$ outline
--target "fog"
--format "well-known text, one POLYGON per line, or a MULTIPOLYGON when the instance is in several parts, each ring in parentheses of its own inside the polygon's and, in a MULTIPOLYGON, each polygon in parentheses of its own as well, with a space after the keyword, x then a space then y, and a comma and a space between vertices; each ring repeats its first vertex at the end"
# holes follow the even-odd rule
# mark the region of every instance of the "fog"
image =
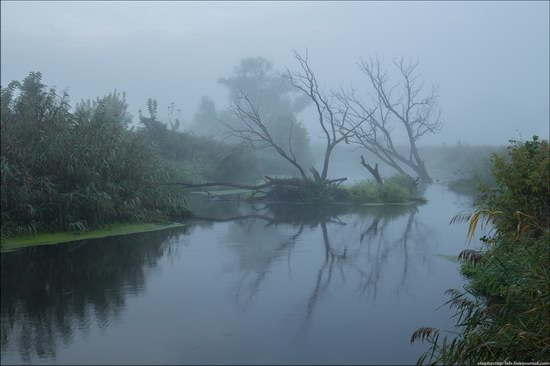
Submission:
POLYGON ((550 221, 548 200, 550 1, 298 1, 1 1, 0 172, 0 243, 1 259, 0 364, 222 364, 482 364, 500 360, 540 362, 549 359, 550 341, 538 336, 548 329, 548 256, 548 232, 543 224, 550 221))
MULTIPOLYGON (((308 51, 310 63, 320 83, 327 89, 353 86, 360 90, 367 81, 356 65, 361 59, 378 54, 389 66, 393 57, 418 58, 423 80, 440 86, 440 103, 444 124, 441 132, 421 139, 420 145, 454 144, 459 140, 473 144, 503 144, 512 138, 528 138, 532 135, 548 136, 549 106, 549 2, 223 2, 29 2, 1 2, 1 69, 2 87, 12 80, 21 80, 31 71, 41 71, 46 84, 69 90, 72 102, 104 95, 115 89, 127 92, 127 99, 136 124, 138 109, 146 109, 147 98, 157 98, 161 119, 171 101, 182 111, 183 129, 190 122, 202 96, 209 95, 220 109, 227 104, 227 92, 218 82, 219 78, 230 76, 242 58, 261 56, 273 62, 275 69, 292 68, 297 66, 291 50, 308 51)), ((307 110, 298 115, 312 135, 316 136, 314 115, 307 110)))

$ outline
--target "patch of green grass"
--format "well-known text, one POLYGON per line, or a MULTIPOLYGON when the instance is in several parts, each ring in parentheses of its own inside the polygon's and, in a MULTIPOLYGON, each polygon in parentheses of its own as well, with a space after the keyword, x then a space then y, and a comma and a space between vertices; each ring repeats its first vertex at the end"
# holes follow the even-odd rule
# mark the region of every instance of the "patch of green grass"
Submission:
POLYGON ((385 179, 383 186, 374 181, 366 180, 360 182, 353 185, 348 188, 348 198, 350 202, 365 203, 405 203, 415 200, 421 201, 423 198, 415 198, 414 195, 416 192, 416 186, 414 182, 410 177, 397 175, 385 179))
POLYGON ((75 234, 68 232, 45 233, 41 233, 31 236, 17 236, 4 238, 4 242, 2 248, 2 252, 12 251, 20 248, 43 245, 56 244, 66 242, 107 237, 159 230, 182 226, 185 224, 166 224, 146 223, 144 224, 114 224, 106 225, 102 228, 88 231, 80 234, 75 234))

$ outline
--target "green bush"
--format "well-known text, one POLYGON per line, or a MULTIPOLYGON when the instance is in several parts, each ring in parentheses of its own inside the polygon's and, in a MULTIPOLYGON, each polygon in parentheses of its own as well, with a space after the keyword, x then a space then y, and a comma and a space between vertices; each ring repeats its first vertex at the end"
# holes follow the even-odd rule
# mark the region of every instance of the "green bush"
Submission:
POLYGON ((463 262, 461 272, 470 282, 464 287, 465 291, 449 290, 451 308, 456 307, 460 334, 456 337, 441 337, 440 331, 432 328, 421 328, 413 334, 412 341, 418 338, 429 341, 431 349, 420 357, 417 363, 444 364, 477 364, 484 361, 533 362, 550 360, 550 296, 549 292, 550 274, 550 234, 548 229, 549 189, 549 150, 547 141, 541 141, 535 136, 532 141, 521 143, 512 141, 507 158, 494 155, 492 172, 497 188, 484 190, 485 195, 482 201, 485 207, 470 217, 470 233, 474 230, 479 220, 487 220, 495 225, 493 236, 482 238, 483 250, 465 250, 458 256, 463 262))
POLYGON ((155 106, 157 102, 149 98, 149 117, 145 117, 140 113, 141 128, 137 130, 138 135, 151 145, 157 155, 163 160, 163 164, 171 168, 176 175, 176 180, 197 183, 212 181, 251 183, 257 181, 260 176, 257 159, 253 152, 237 145, 229 145, 210 137, 196 136, 189 132, 177 131, 178 122, 171 128, 157 119, 155 106))
POLYGON ((550 189, 549 185, 550 179, 549 173, 550 159, 548 141, 540 141, 536 135, 533 140, 522 143, 511 140, 511 145, 508 149, 508 156, 504 157, 494 154, 492 161, 493 165, 492 174, 495 178, 496 188, 487 187, 483 188, 483 196, 481 200, 481 204, 494 210, 503 212, 495 222, 501 233, 512 233, 525 217, 535 218, 543 225, 550 221, 550 207, 548 203, 550 195, 550 189), (519 215, 515 213, 520 211, 523 215, 519 215))
POLYGON ((41 83, 41 73, 31 73, 21 83, 13 82, 1 90, 1 200, 2 232, 12 234, 31 234, 39 230, 83 230, 106 223, 133 221, 163 221, 188 216, 180 190, 166 185, 173 178, 173 172, 163 167, 151 147, 137 134, 128 128, 131 118, 128 113, 124 95, 114 92, 93 102, 81 102, 72 112, 67 95, 59 96, 54 89, 48 89, 41 83))
POLYGON ((386 179, 382 185, 378 184, 376 181, 364 180, 349 187, 348 190, 348 200, 352 202, 361 203, 399 203, 408 202, 413 199, 413 195, 416 191, 416 183, 408 176, 396 175, 386 179))
POLYGON ((382 202, 389 203, 401 203, 410 201, 411 197, 410 192, 405 188, 394 183, 386 183, 379 187, 379 195, 382 202))
POLYGON ((348 188, 349 194, 349 199, 351 202, 364 203, 375 203, 382 202, 380 195, 379 184, 373 181, 365 180, 355 184, 348 188))

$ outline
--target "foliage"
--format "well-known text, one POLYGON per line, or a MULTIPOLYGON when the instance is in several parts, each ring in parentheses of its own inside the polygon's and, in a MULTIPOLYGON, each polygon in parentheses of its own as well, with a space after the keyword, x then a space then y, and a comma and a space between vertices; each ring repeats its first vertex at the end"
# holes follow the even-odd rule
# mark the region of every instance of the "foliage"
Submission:
POLYGON ((444 364, 474 364, 485 361, 533 362, 550 360, 550 296, 549 292, 550 274, 550 234, 548 230, 548 175, 549 169, 547 141, 541 141, 535 136, 532 141, 521 143, 512 140, 507 159, 494 155, 492 172, 497 186, 494 190, 486 189, 483 203, 487 208, 478 209, 473 215, 457 215, 453 221, 470 221, 469 240, 479 223, 493 226, 494 234, 482 237, 483 250, 465 250, 458 256, 463 262, 461 273, 470 280, 463 291, 448 290, 450 308, 456 308, 457 326, 460 331, 457 337, 442 336, 441 331, 431 328, 421 328, 414 333, 411 342, 421 338, 431 344, 431 349, 420 357, 417 363, 444 364))
POLYGON ((348 190, 349 194, 349 198, 351 202, 366 203, 371 203, 382 202, 379 192, 379 185, 375 181, 365 180, 351 186, 348 190))
MULTIPOLYGON (((243 93, 250 97, 254 104, 259 106, 267 127, 275 142, 281 146, 288 146, 289 140, 298 159, 307 166, 313 162, 309 145, 309 140, 306 128, 296 119, 296 114, 305 108, 308 101, 294 95, 295 91, 288 81, 274 71, 272 63, 261 57, 243 59, 235 68, 232 76, 220 79, 219 83, 227 88, 229 101, 234 103, 243 93), (293 131, 289 137, 290 126, 293 131)), ((228 131, 241 123, 228 109, 217 109, 213 100, 207 96, 203 96, 200 101, 197 113, 194 114, 189 130, 199 135, 236 144, 243 141, 239 138, 233 135, 228 131)), ((247 157, 248 161, 253 159, 257 162, 255 170, 261 169, 261 175, 292 175, 296 173, 293 168, 272 149, 266 148, 246 153, 255 158, 247 157)))
POLYGON ((414 182, 409 176, 399 175, 394 175, 394 176, 387 178, 382 185, 370 180, 365 180, 353 185, 348 188, 349 196, 349 201, 360 203, 401 203, 411 201, 416 193, 416 186, 414 182))
POLYGON ((406 202, 411 200, 411 196, 409 191, 404 187, 399 186, 395 184, 389 183, 391 184, 384 184, 379 187, 379 192, 380 198, 382 202, 389 203, 399 203, 406 202))
POLYGON ((492 173, 496 181, 496 189, 484 188, 483 203, 488 207, 505 213, 495 223, 501 232, 513 232, 524 217, 536 218, 540 222, 547 225, 550 220, 550 208, 548 204, 550 193, 549 184, 550 180, 549 171, 550 162, 548 141, 540 141, 536 135, 533 140, 522 143, 512 140, 508 153, 508 160, 498 155, 493 155, 493 166, 492 173), (518 210, 523 216, 515 215, 518 210))
MULTIPOLYGON (((197 136, 189 132, 178 131, 176 124, 170 128, 164 123, 157 119, 155 111, 149 108, 149 117, 145 117, 140 113, 140 121, 142 126, 137 132, 139 136, 148 143, 161 158, 162 165, 174 171, 175 180, 191 182, 217 181, 238 182, 253 182, 260 178, 257 161, 252 152, 242 146, 236 145, 230 145, 211 137, 197 136)), ((147 104, 155 103, 154 101, 147 104)))
POLYGON ((2 177, 1 184, 2 232, 12 234, 32 234, 39 230, 63 230, 82 231, 108 222, 143 221, 161 221, 181 218, 188 214, 182 195, 164 184, 172 179, 172 172, 162 167, 149 145, 137 134, 128 128, 131 118, 128 113, 124 95, 115 92, 97 100, 79 103, 72 112, 67 94, 59 96, 54 89, 47 89, 42 82, 40 73, 32 72, 20 83, 14 82, 1 90, 2 101, 1 128, 1 151, 0 166, 2 177))
MULTIPOLYGON (((217 111, 214 101, 205 95, 200 101, 197 114, 195 113, 190 127, 190 131, 197 134, 198 138, 205 137, 210 138, 209 145, 222 145, 217 141, 241 142, 232 136, 221 133, 225 130, 223 123, 236 123, 232 114, 225 110, 217 111)), ((273 154, 273 151, 264 149, 263 150, 247 151, 242 147, 238 147, 239 154, 242 154, 242 159, 233 163, 243 165, 244 170, 239 171, 252 171, 253 173, 243 179, 247 181, 262 175, 291 175, 295 173, 294 169, 288 166, 288 162, 280 158, 279 154, 273 154), (246 161, 250 165, 245 165, 243 161, 246 161)), ((303 135, 306 140, 293 142, 300 144, 300 148, 307 148, 307 136, 303 135)), ((218 174, 210 174, 210 178, 213 176, 226 176, 221 172, 218 174)), ((233 170, 234 175, 239 170, 233 170)), ((234 157, 238 157, 231 152, 234 157)), ((239 180, 243 181, 242 176, 239 180)))
MULTIPOLYGON (((303 110, 308 105, 308 99, 302 96, 296 96, 297 91, 286 78, 275 71, 271 62, 261 57, 242 59, 239 65, 235 67, 233 76, 219 79, 219 83, 227 88, 229 100, 232 104, 239 100, 245 94, 254 106, 258 107, 266 128, 276 144, 286 149, 292 145, 292 152, 303 166, 311 166, 313 162, 311 154, 307 130, 297 118, 296 114, 303 110)), ((293 168, 271 148, 258 149, 256 153, 264 168, 264 162, 268 164, 268 170, 263 170, 264 174, 296 174, 293 168)), ((221 111, 218 118, 222 121, 219 126, 227 130, 227 126, 234 128, 241 125, 237 117, 228 111, 221 111)), ((206 113, 207 109, 205 104, 205 113, 199 116, 212 115, 212 112, 206 113)), ((242 140, 233 136, 229 136, 236 142, 242 140)))
POLYGON ((463 292, 456 290, 446 291, 451 297, 448 304, 457 311, 457 326, 461 332, 457 338, 442 335, 441 331, 431 328, 423 328, 431 331, 424 339, 431 344, 431 349, 420 357, 417 363, 442 364, 475 364, 489 360, 526 362, 548 360, 550 345, 550 300, 548 288, 550 263, 548 254, 549 250, 550 236, 546 233, 535 239, 527 236, 517 239, 502 236, 488 240, 486 252, 461 256, 463 261, 462 272, 470 281, 465 287, 463 292))
POLYGON ((198 134, 199 135, 214 138, 219 135, 221 124, 219 114, 216 108, 215 103, 209 96, 203 96, 199 102, 198 111, 194 114, 190 128, 190 130, 198 134))
POLYGON ((366 180, 348 187, 340 186, 338 183, 325 180, 303 179, 294 178, 288 179, 279 179, 280 183, 273 186, 267 197, 271 200, 280 201, 288 201, 308 203, 332 203, 337 202, 360 203, 403 203, 411 201, 416 190, 416 187, 409 176, 394 176, 387 179, 384 185, 380 185, 373 181, 366 180))

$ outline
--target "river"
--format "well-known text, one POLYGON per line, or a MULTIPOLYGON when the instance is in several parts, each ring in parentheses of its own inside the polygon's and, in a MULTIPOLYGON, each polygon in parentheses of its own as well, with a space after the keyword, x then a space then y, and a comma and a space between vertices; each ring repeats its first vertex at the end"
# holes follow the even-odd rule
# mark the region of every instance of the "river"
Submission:
POLYGON ((458 254, 466 246, 466 225, 448 225, 454 214, 470 207, 470 199, 452 192, 442 185, 433 184, 423 193, 429 202, 422 205, 343 206, 313 207, 305 205, 261 204, 209 201, 196 207, 197 215, 204 217, 177 229, 30 248, 1 254, 1 364, 325 364, 412 364, 427 346, 421 343, 410 344, 410 335, 420 326, 431 326, 452 331, 454 323, 443 292, 450 288, 461 288, 464 282, 459 273, 459 265, 445 256, 458 254))

